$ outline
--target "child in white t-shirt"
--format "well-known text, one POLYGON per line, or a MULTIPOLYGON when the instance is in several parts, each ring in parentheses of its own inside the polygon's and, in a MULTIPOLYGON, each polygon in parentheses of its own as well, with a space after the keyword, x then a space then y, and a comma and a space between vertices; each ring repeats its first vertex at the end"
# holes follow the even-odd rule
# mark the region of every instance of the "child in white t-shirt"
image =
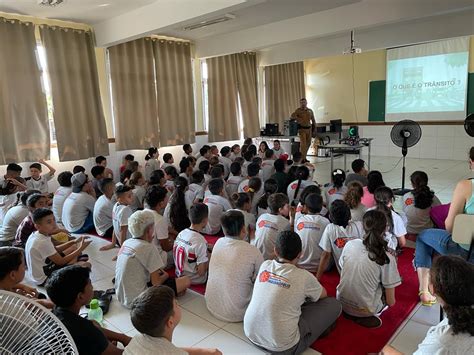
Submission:
POLYGON ((335 200, 341 199, 340 200, 344 199, 344 196, 348 188, 344 184, 345 178, 346 176, 344 171, 340 169, 335 169, 332 173, 331 177, 333 182, 326 188, 325 194, 326 204, 329 209, 331 205, 335 200))
MULTIPOLYGON (((314 193, 321 196, 321 190, 319 186, 317 185, 308 185, 303 191, 300 196, 300 200, 294 211, 295 211, 294 221, 295 221, 302 216, 304 207, 305 205, 305 200, 308 195, 314 193)), ((324 217, 327 217, 329 212, 327 208, 323 206, 322 206, 321 210, 318 214, 324 217)), ((294 226, 294 231, 297 232, 296 230, 296 226, 294 226)))
POLYGON ((84 237, 81 237, 59 245, 55 247, 50 236, 58 229, 52 211, 44 208, 39 208, 33 212, 32 218, 37 231, 32 234, 26 243, 25 250, 25 256, 28 267, 27 273, 31 281, 37 285, 42 285, 51 274, 54 271, 69 264, 73 264, 77 263, 89 268, 92 266, 87 261, 87 257, 82 258, 79 262, 78 259, 82 252, 91 242, 84 237))
POLYGON ((155 218, 152 211, 148 210, 134 212, 130 217, 128 222, 131 238, 126 240, 121 247, 118 256, 115 271, 115 286, 117 298, 122 305, 129 308, 137 296, 148 288, 150 283, 153 286, 165 285, 173 289, 176 296, 186 290, 190 285, 190 280, 188 277, 170 278, 168 274, 163 270, 165 266, 155 246, 151 243, 153 239, 155 218))
POLYGON ((258 199, 257 204, 257 218, 261 216, 262 214, 271 212, 268 206, 268 197, 278 191, 278 184, 276 180, 272 179, 269 179, 264 182, 263 191, 264 189, 264 194, 258 199))
POLYGON ((132 212, 143 209, 144 205, 144 200, 146 192, 145 186, 146 182, 144 177, 141 172, 137 171, 137 172, 132 173, 131 177, 129 181, 129 185, 132 189, 133 195, 133 200, 129 207, 131 208, 132 212))
POLYGON ((236 162, 233 162, 230 166, 230 170, 231 174, 228 178, 226 184, 226 190, 227 194, 229 197, 236 193, 240 184, 244 179, 241 175, 241 167, 240 163, 236 162))
POLYGON ((224 146, 220 151, 220 156, 218 156, 219 162, 219 163, 223 165, 224 169, 224 177, 226 178, 229 176, 230 172, 230 165, 232 164, 232 160, 230 159, 231 151, 229 146, 224 146))
POLYGON ((106 250, 114 248, 117 245, 122 246, 126 239, 130 238, 131 236, 128 230, 128 220, 133 212, 129 206, 133 200, 133 193, 130 187, 124 185, 120 185, 116 187, 115 194, 117 201, 114 206, 112 211, 112 215, 113 233, 112 240, 110 244, 101 248, 101 250, 106 250))
POLYGON ((236 144, 235 144, 231 147, 231 153, 230 158, 233 162, 237 157, 241 157, 241 150, 240 145, 236 144))
POLYGON ((201 202, 204 198, 204 191, 203 187, 204 179, 204 174, 199 170, 194 172, 193 172, 190 179, 190 183, 187 190, 185 192, 186 205, 189 209, 194 203, 201 202))
POLYGON ((0 227, 0 246, 11 246, 15 238, 16 232, 20 225, 23 221, 29 214, 29 210, 27 206, 27 201, 28 197, 34 194, 39 194, 39 191, 35 190, 30 190, 25 192, 21 195, 19 204, 10 208, 6 214, 2 224, 0 227))
POLYGON ((319 264, 322 250, 319 246, 322 235, 327 225, 330 223, 328 219, 319 215, 323 204, 323 200, 321 196, 313 193, 308 195, 305 200, 305 206, 303 210, 303 214, 297 219, 295 219, 295 230, 302 240, 302 255, 298 262, 298 266, 313 273, 317 271, 319 264))
POLYGON ((387 243, 384 239, 387 222, 384 212, 373 210, 367 212, 364 216, 363 221, 365 232, 364 238, 349 241, 344 248, 339 263, 342 269, 340 282, 337 288, 337 298, 341 303, 346 317, 365 327, 372 328, 379 328, 383 323, 378 316, 389 306, 395 305, 395 288, 401 284, 401 279, 398 271, 395 257, 389 253, 387 243))
POLYGON ((205 283, 207 279, 208 261, 209 260, 207 243, 205 239, 200 233, 208 222, 208 206, 202 203, 199 203, 192 206, 190 210, 189 215, 191 222, 191 226, 181 231, 176 238, 173 249, 173 254, 177 277, 185 276, 189 276, 192 284, 201 284, 205 283))
POLYGON ((163 160, 164 162, 161 167, 163 170, 167 168, 166 167, 170 166, 174 166, 174 159, 172 154, 170 153, 165 153, 163 156, 163 160))
POLYGON ((247 170, 247 178, 245 179, 239 184, 237 192, 248 192, 248 188, 249 180, 253 177, 259 177, 259 175, 260 167, 258 163, 252 163, 248 165, 247 170))
POLYGON ((163 264, 167 267, 173 265, 173 255, 172 251, 173 249, 174 239, 169 236, 169 225, 167 219, 162 216, 160 212, 165 208, 169 200, 166 188, 158 186, 152 186, 148 188, 145 200, 148 206, 147 210, 152 211, 155 219, 153 240, 151 244, 155 245, 162 260, 163 264))
POLYGON ((266 213, 260 216, 257 221, 254 244, 261 252, 265 260, 271 259, 275 259, 274 248, 278 233, 284 231, 291 230, 290 222, 287 218, 289 215, 289 208, 288 197, 281 193, 272 194, 268 199, 268 203, 271 213, 266 213))
POLYGON ((302 165, 297 167, 296 171, 296 175, 297 179, 289 184, 287 190, 287 195, 292 206, 296 206, 300 199, 302 191, 308 186, 312 185, 316 185, 316 183, 310 180, 308 180, 310 176, 310 171, 306 166, 302 165))
POLYGON ((272 149, 270 149, 265 152, 265 156, 261 166, 261 177, 263 181, 264 182, 270 178, 275 172, 274 163, 276 158, 274 153, 272 149))
POLYGON ((152 175, 153 171, 160 169, 159 153, 158 148, 154 147, 150 147, 146 156, 145 157, 144 176, 146 181, 148 181, 152 175))
POLYGON ((364 193, 362 184, 358 181, 351 181, 347 186, 347 190, 344 199, 346 203, 347 203, 351 210, 351 221, 362 221, 364 215, 367 209, 362 203, 361 201, 364 193))
POLYGON ((52 209, 57 223, 62 223, 62 212, 64 203, 67 198, 72 192, 72 184, 71 179, 73 175, 70 171, 64 171, 59 174, 57 178, 59 185, 60 185, 54 194, 52 204, 52 209))
POLYGON ((274 153, 276 159, 280 159, 279 158, 282 154, 286 154, 284 150, 281 146, 281 144, 279 140, 274 140, 273 143, 273 147, 272 149, 274 153))
POLYGON ((221 226, 220 219, 223 213, 228 210, 232 208, 231 204, 227 199, 223 197, 224 191, 224 180, 217 178, 210 180, 208 186, 210 191, 212 195, 204 198, 204 202, 208 207, 209 211, 208 216, 208 223, 203 232, 207 234, 214 235, 219 234, 221 230, 221 226))
POLYGON ((34 163, 30 165, 30 172, 31 176, 26 179, 26 185, 28 189, 37 190, 41 191, 41 193, 46 194, 49 192, 48 187, 48 183, 53 177, 56 171, 55 168, 50 165, 41 158, 38 163, 34 163), (41 164, 45 165, 49 170, 46 174, 42 174, 42 166, 41 164))
POLYGON ((245 226, 247 231, 245 241, 250 242, 255 238, 256 220, 255 215, 250 213, 251 207, 251 202, 250 197, 248 193, 234 193, 231 197, 232 204, 233 204, 236 210, 241 212, 244 216, 245 222, 245 226))
POLYGON ((95 228, 99 236, 105 237, 111 240, 113 233, 113 221, 112 217, 114 205, 114 200, 113 202, 115 185, 113 179, 109 178, 105 178, 100 181, 99 189, 101 190, 102 194, 97 200, 94 207, 94 211, 93 215, 94 223, 95 228))
POLYGON ((342 200, 337 200, 331 205, 330 214, 331 223, 327 225, 321 237, 319 244, 319 246, 322 250, 321 256, 316 277, 320 280, 323 274, 331 264, 331 260, 334 260, 339 274, 341 271, 339 260, 343 250, 347 242, 354 239, 360 239, 364 237, 364 232, 362 222, 358 221, 351 221, 351 214, 349 206, 342 200))

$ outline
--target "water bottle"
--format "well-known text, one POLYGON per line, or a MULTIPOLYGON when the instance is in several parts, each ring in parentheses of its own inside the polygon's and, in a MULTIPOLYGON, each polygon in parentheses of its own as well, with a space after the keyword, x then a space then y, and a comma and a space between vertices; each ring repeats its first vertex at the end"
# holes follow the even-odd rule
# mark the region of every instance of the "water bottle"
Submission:
POLYGON ((103 312, 99 305, 99 303, 97 299, 92 299, 90 302, 90 308, 88 312, 88 319, 92 321, 95 321, 102 325, 103 317, 103 312))

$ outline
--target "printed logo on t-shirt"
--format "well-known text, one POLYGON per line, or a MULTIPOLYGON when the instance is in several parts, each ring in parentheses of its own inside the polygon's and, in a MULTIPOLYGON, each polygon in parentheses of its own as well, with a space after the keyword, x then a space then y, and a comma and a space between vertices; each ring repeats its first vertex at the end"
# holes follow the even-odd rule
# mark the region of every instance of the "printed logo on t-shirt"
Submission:
POLYGON ((271 272, 266 270, 265 270, 260 273, 259 277, 259 281, 263 283, 269 282, 267 283, 273 284, 279 287, 287 288, 287 289, 291 287, 291 286, 288 279, 271 272))
POLYGON ((291 188, 292 190, 296 190, 298 184, 297 183, 293 183, 291 186, 291 188))
POLYGON ((335 188, 331 188, 328 192, 329 195, 332 195, 336 193, 336 189, 335 188))
POLYGON ((335 245, 340 249, 344 248, 348 241, 355 239, 357 238, 347 238, 339 237, 341 238, 337 238, 334 242, 335 245))
POLYGON ((135 256, 136 252, 136 250, 130 247, 123 245, 122 246, 119 251, 118 255, 123 255, 128 257, 132 257, 135 256))
POLYGON ((299 222, 297 226, 297 230, 299 230, 299 231, 304 229, 315 230, 319 231, 320 229, 320 225, 315 223, 307 222, 299 222))
POLYGON ((405 205, 408 206, 413 205, 414 201, 413 198, 407 198, 405 201, 405 205))
POLYGON ((243 191, 245 192, 249 192, 249 187, 250 186, 246 185, 243 187, 243 191))
POLYGON ((273 223, 269 221, 263 220, 262 220, 258 223, 258 227, 261 228, 266 228, 271 229, 277 231, 279 231, 278 230, 277 226, 273 223))

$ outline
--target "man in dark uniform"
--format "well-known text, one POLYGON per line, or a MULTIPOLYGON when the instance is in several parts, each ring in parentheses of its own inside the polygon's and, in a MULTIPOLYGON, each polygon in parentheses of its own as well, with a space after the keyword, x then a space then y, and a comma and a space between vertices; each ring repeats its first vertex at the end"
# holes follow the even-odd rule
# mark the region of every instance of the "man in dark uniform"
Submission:
POLYGON ((301 106, 290 116, 297 121, 298 125, 298 129, 300 141, 300 150, 305 161, 307 152, 311 143, 313 129, 317 128, 316 127, 316 123, 312 109, 307 108, 307 101, 304 97, 300 101, 301 106))

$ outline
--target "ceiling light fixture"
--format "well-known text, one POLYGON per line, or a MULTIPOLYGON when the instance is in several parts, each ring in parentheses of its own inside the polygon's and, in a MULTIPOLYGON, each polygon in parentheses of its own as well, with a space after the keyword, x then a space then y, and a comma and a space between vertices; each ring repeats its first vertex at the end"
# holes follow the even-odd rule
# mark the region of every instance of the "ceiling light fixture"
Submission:
POLYGON ((189 31, 201 28, 220 23, 235 19, 236 17, 235 15, 231 14, 225 14, 224 16, 207 20, 201 21, 197 23, 185 26, 182 30, 189 31))
POLYGON ((59 5, 65 2, 63 1, 65 0, 37 0, 38 4, 43 6, 47 6, 54 7, 59 5))

